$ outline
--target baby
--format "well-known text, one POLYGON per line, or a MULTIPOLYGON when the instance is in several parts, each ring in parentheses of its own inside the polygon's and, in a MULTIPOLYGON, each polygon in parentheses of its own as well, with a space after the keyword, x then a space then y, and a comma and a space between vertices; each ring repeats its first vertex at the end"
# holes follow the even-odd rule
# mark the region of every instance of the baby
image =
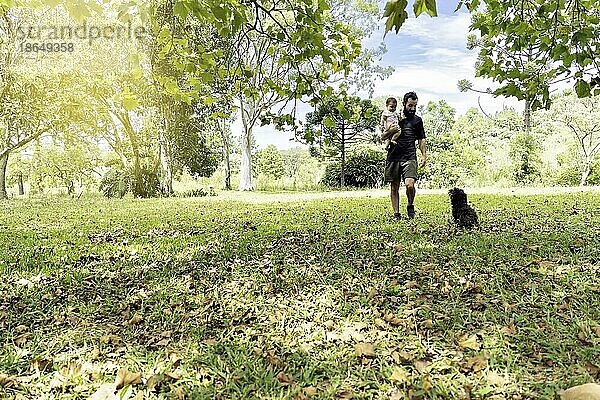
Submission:
POLYGON ((401 136, 401 131, 399 127, 399 122, 403 117, 402 113, 398 113, 396 110, 397 106, 397 99, 391 97, 386 100, 386 109, 382 113, 380 122, 380 126, 382 134, 393 135, 386 140, 386 151, 392 144, 395 145, 397 144, 396 140, 401 136))

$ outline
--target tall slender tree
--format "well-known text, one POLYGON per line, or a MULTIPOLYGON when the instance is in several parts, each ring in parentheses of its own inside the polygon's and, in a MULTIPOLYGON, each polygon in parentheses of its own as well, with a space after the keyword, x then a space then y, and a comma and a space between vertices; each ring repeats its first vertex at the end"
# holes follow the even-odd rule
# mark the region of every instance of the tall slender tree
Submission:
POLYGON ((326 158, 339 158, 341 163, 341 186, 344 187, 346 156, 349 148, 355 144, 369 142, 378 142, 378 136, 376 132, 379 122, 381 110, 369 100, 362 100, 357 97, 340 96, 335 100, 331 99, 326 103, 319 105, 315 111, 307 114, 305 128, 300 139, 316 145, 319 150, 320 156, 326 158))

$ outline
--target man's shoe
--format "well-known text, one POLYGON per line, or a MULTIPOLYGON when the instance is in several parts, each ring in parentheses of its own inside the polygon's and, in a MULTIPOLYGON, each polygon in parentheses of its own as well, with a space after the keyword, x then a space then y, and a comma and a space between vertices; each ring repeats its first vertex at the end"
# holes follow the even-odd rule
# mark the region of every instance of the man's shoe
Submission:
POLYGON ((408 217, 409 219, 413 219, 415 216, 415 212, 414 205, 408 205, 407 207, 407 211, 408 217))
POLYGON ((394 213, 393 218, 395 220, 400 220, 401 218, 401 214, 399 213, 394 213))

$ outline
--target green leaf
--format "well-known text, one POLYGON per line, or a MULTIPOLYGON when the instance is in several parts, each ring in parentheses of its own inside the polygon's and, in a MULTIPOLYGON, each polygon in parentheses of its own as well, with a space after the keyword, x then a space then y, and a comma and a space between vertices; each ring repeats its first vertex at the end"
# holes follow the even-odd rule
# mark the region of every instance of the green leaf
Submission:
MULTIPOLYGON (((55 7, 63 2, 61 1, 63 0, 43 0, 43 3, 51 7, 55 7)), ((0 3, 1 5, 5 5, 3 4, 6 2, 2 1, 0 3)))
POLYGON ((415 16, 418 17, 421 13, 426 12, 432 17, 437 17, 436 0, 415 0, 413 8, 415 16))
POLYGON ((328 116, 324 119, 324 123, 326 127, 331 128, 336 126, 336 125, 335 121, 328 116))
POLYGON ((218 99, 209 95, 203 98, 203 103, 208 106, 210 106, 215 103, 218 102, 218 99))
POLYGON ((186 5, 185 1, 179 1, 174 5, 173 10, 173 14, 179 16, 183 21, 187 16, 189 12, 189 11, 186 5))
POLYGON ((137 108, 140 104, 135 95, 127 90, 123 93, 123 103, 122 101, 123 106, 127 111, 131 111, 137 108))
POLYGON ((577 94, 577 96, 581 98, 584 97, 589 97, 591 94, 590 89, 590 85, 589 83, 581 79, 576 82, 575 86, 575 90, 577 94))
POLYGON ((137 67, 133 67, 131 71, 132 75, 133 78, 137 80, 137 79, 141 79, 143 77, 143 73, 141 69, 137 67))
POLYGON ((89 17, 91 15, 89 9, 85 5, 78 3, 75 4, 67 3, 66 6, 67 9, 71 18, 79 24, 83 22, 85 18, 89 17))
POLYGON ((406 20, 408 16, 406 9, 408 5, 407 0, 392 0, 386 4, 384 13, 383 17, 387 17, 386 24, 386 28, 385 33, 395 28, 395 32, 397 33, 402 25, 406 20))

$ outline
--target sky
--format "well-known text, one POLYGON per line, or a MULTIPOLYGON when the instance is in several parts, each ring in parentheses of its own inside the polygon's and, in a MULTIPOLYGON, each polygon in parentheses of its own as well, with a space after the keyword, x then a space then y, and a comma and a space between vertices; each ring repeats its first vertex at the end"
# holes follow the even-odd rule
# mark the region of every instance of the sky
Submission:
MULTIPOLYGON (((463 93, 458 90, 457 83, 460 79, 467 79, 473 82, 475 88, 484 90, 489 87, 495 87, 494 82, 480 78, 475 78, 476 51, 466 49, 466 38, 469 33, 470 15, 464 8, 454 13, 458 0, 438 0, 438 17, 432 18, 424 13, 416 19, 411 11, 413 1, 409 1, 409 18, 403 25, 397 35, 394 30, 384 36, 385 20, 381 18, 378 31, 363 42, 363 46, 374 48, 384 41, 388 50, 381 60, 383 66, 395 66, 395 72, 385 80, 376 79, 373 97, 394 96, 400 99, 407 91, 415 91, 419 98, 419 104, 426 104, 431 101, 445 100, 456 110, 457 116, 463 114, 471 107, 479 108, 478 99, 484 111, 489 114, 500 110, 504 107, 521 108, 517 100, 471 92, 463 93)), ((277 131, 272 127, 267 126, 254 129, 254 135, 259 149, 273 144, 281 150, 301 145, 290 139, 294 137, 291 133, 277 131)), ((234 133, 241 132, 241 126, 237 120, 233 127, 234 133)))

